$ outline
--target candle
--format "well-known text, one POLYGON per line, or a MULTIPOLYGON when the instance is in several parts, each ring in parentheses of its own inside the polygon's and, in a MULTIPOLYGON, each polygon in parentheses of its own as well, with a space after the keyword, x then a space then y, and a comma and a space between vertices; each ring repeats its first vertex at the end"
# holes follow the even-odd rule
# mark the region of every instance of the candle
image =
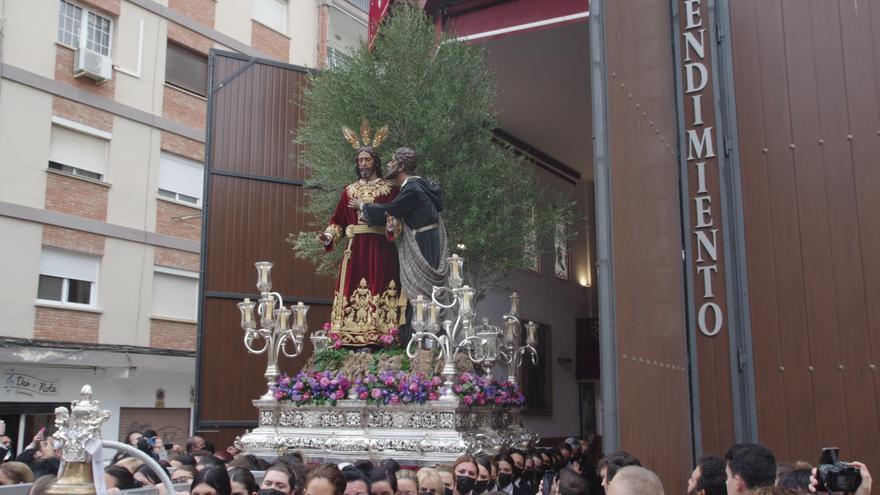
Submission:
POLYGON ((245 298, 244 302, 240 306, 244 319, 246 323, 253 323, 253 302, 249 298, 245 298))
POLYGON ((282 307, 278 309, 276 327, 283 331, 288 329, 288 319, 291 313, 290 309, 282 307))
POLYGON ((426 300, 423 295, 419 294, 414 302, 415 310, 415 321, 420 322, 424 321, 424 309, 426 304, 426 300))
POLYGON ((460 279, 459 267, 458 263, 459 257, 456 253, 451 256, 450 263, 452 272, 451 277, 454 279, 460 279))
POLYGON ((255 266, 258 272, 257 288, 262 291, 271 289, 271 281, 270 277, 271 273, 271 269, 273 265, 271 262, 263 261, 261 262, 256 262, 255 266))
POLYGON ((308 308, 304 305, 302 301, 301 301, 296 304, 295 311, 296 318, 295 320, 297 325, 304 326, 305 324, 306 313, 308 308))
POLYGON ((514 319, 507 319, 506 323, 505 334, 505 342, 509 345, 514 345, 515 336, 516 322, 514 319))
POLYGON ((273 316, 276 302, 274 298, 270 296, 269 298, 263 299, 264 308, 263 315, 267 320, 271 320, 273 316))
POLYGON ((466 285, 461 288, 461 312, 470 312, 471 308, 472 297, 475 290, 466 285))
POLYGON ((435 325, 438 321, 439 317, 439 306, 437 303, 431 302, 430 305, 430 323, 435 325))
POLYGON ((519 316, 519 305, 520 297, 517 292, 513 292, 510 297, 511 305, 510 314, 515 316, 519 316))
POLYGON ((534 347, 537 343, 536 333, 537 329, 537 323, 531 321, 526 324, 527 332, 527 345, 534 347))

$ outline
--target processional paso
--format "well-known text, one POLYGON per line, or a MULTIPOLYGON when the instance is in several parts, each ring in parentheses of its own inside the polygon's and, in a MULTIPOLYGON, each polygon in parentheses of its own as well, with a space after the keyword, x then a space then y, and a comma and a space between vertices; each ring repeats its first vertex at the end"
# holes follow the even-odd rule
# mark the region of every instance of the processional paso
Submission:
POLYGON ((388 134, 387 126, 373 134, 365 120, 359 137, 347 128, 343 134, 356 151, 357 180, 345 188, 326 229, 315 237, 328 250, 345 245, 329 323, 309 336, 315 351, 304 369, 294 375, 281 374, 276 363, 281 354, 292 357, 302 353, 308 307, 301 302, 286 309, 280 295, 271 291, 270 262, 257 263, 260 300, 239 303, 248 352, 269 354, 266 372, 268 392, 253 403, 260 412, 259 427, 236 440, 245 452, 268 456, 299 448, 316 459, 336 460, 394 455, 396 459, 425 464, 452 460, 462 453, 492 452, 503 446, 529 446, 537 437, 523 428, 519 415, 524 398, 517 385, 516 372, 526 355, 536 364, 536 323, 524 324, 528 335, 523 346, 519 295, 512 294, 510 313, 503 315, 503 329, 485 319, 476 325, 475 290, 464 283, 464 258, 448 254, 441 189, 434 183, 417 175, 417 155, 411 148, 398 148, 388 163, 385 176, 380 179, 378 147, 388 134), (508 364, 505 377, 497 381, 492 373, 497 362, 508 364), (256 348, 253 342, 263 340, 264 345, 256 348))

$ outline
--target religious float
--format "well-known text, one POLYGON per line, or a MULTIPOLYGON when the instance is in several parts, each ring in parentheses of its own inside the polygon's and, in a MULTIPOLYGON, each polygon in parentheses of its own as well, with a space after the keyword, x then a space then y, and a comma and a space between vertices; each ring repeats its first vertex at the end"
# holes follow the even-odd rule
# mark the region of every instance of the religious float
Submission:
POLYGON ((486 318, 477 323, 474 302, 475 290, 462 282, 463 258, 454 254, 446 259, 450 272, 445 286, 434 286, 430 299, 420 295, 412 301, 411 337, 400 343, 396 327, 380 337, 380 345, 356 349, 343 347, 341 334, 329 323, 309 336, 315 351, 302 371, 292 376, 280 372, 278 358, 299 356, 304 350, 308 307, 300 302, 286 308, 280 294, 272 291, 270 262, 256 262, 259 301, 245 300, 239 304, 245 346, 251 354, 267 354, 267 393, 252 402, 258 411, 259 426, 236 439, 236 445, 248 454, 269 458, 299 450, 311 459, 333 462, 394 458, 403 464, 422 465, 450 462, 465 453, 495 453, 499 449, 513 446, 526 447, 537 442, 537 437, 523 426, 519 412, 524 400, 515 375, 526 357, 537 363, 535 322, 521 323, 519 295, 511 294, 511 310, 503 316, 503 328, 491 324, 486 318), (496 365, 506 365, 506 376, 499 381, 494 374, 496 365), (523 329, 526 333, 525 345, 520 345, 523 329))

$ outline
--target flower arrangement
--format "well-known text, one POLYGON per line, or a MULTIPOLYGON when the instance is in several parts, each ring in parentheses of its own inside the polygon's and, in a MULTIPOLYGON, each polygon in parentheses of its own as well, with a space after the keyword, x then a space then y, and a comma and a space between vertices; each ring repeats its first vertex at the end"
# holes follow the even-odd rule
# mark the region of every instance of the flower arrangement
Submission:
POLYGON ((500 382, 495 381, 491 376, 481 376, 468 372, 463 372, 456 377, 453 384, 453 392, 460 397, 466 405, 484 405, 493 403, 500 405, 513 405, 520 406, 525 402, 525 398, 518 386, 508 381, 500 382))
POLYGON ((357 380, 354 385, 358 399, 373 403, 387 405, 407 404, 411 403, 422 404, 427 401, 439 399, 439 388, 444 380, 438 376, 428 377, 421 373, 407 373, 402 371, 397 373, 391 372, 385 372, 378 375, 371 373, 357 380))
POLYGON ((298 405, 311 404, 321 405, 328 403, 335 406, 337 401, 344 398, 351 387, 351 381, 342 373, 334 373, 330 371, 307 373, 300 372, 294 378, 284 374, 279 377, 272 389, 276 400, 289 400, 294 402, 298 405))

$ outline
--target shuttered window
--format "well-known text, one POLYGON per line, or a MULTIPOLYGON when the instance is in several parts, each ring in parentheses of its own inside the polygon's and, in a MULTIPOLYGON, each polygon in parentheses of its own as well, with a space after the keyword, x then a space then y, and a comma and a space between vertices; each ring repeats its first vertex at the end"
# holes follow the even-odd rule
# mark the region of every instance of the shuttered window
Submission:
POLYGON ((161 196, 192 204, 199 207, 201 202, 203 183, 203 167, 200 163, 172 154, 162 152, 160 156, 159 194, 161 196))
POLYGON ((162 267, 155 267, 153 290, 153 316, 195 321, 198 302, 198 279, 196 273, 162 267))
POLYGON ((284 33, 286 32, 287 0, 254 0, 254 19, 263 24, 277 31, 284 33))
POLYGON ((207 57, 170 42, 167 45, 165 82, 174 86, 202 96, 207 96, 208 66, 208 61, 207 57))
POLYGON ((108 140, 99 138, 58 125, 52 125, 49 155, 49 168, 63 171, 77 175, 84 176, 98 180, 102 180, 106 170, 108 140))

